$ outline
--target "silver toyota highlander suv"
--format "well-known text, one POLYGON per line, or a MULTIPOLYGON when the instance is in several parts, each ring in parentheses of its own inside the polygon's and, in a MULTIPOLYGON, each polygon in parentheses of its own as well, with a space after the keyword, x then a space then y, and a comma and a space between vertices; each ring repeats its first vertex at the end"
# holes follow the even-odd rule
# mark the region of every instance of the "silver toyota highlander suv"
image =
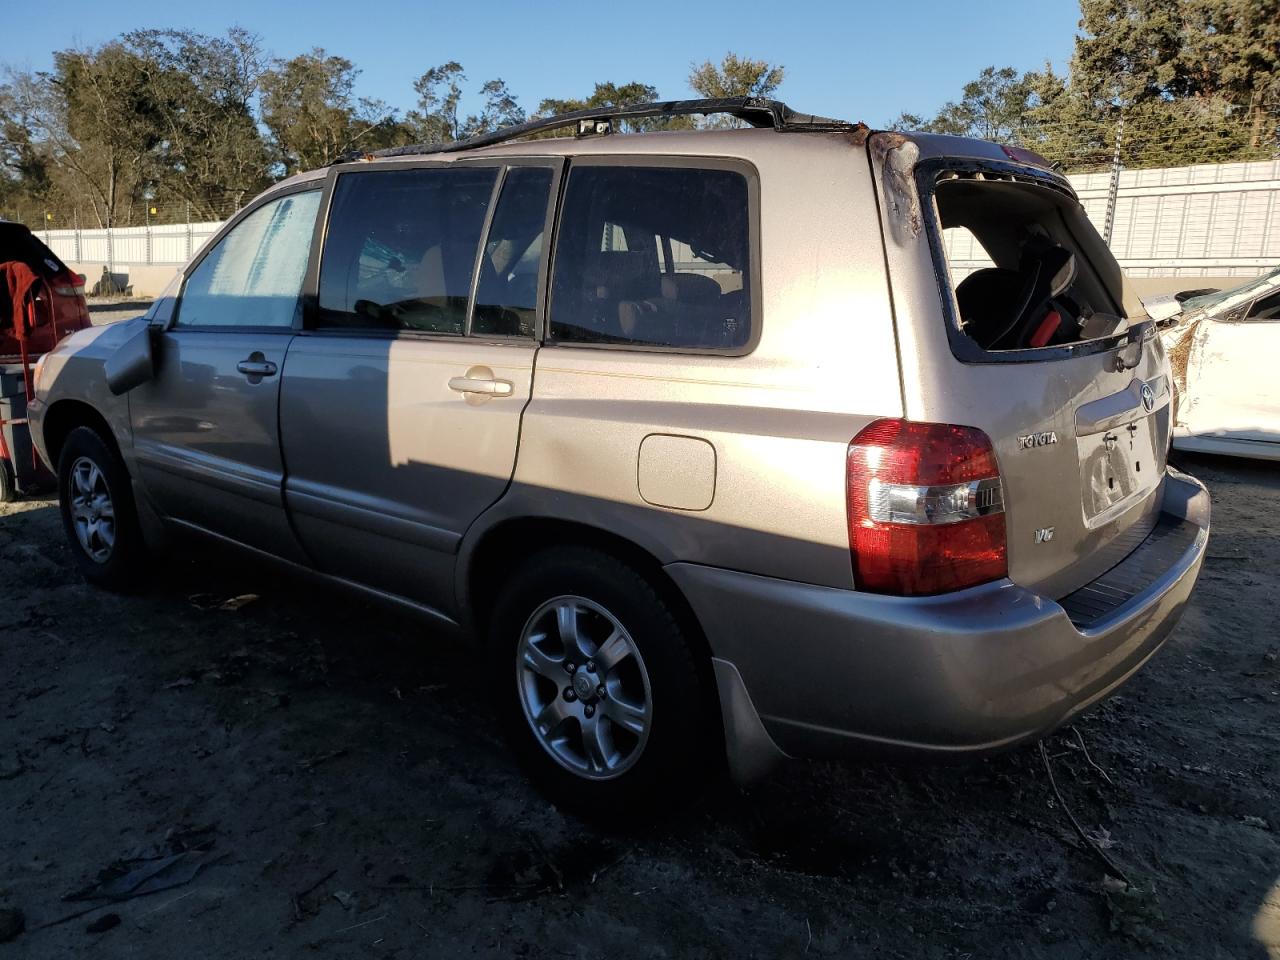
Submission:
POLYGON ((774 100, 682 101, 564 115, 458 143, 357 155, 277 184, 244 208, 198 253, 144 319, 75 333, 42 361, 31 417, 41 455, 59 474, 62 515, 75 557, 88 580, 117 589, 136 581, 143 556, 178 532, 198 533, 424 613, 430 640, 472 639, 492 658, 491 693, 526 767, 551 795, 584 811, 647 802, 725 761, 739 783, 760 776, 783 756, 842 756, 873 746, 932 756, 976 754, 1038 738, 1113 691, 1159 649, 1189 599, 1207 543, 1210 501, 1198 481, 1167 468, 1171 381, 1161 342, 1065 179, 1034 153, 966 139, 893 133, 795 113, 774 100), (738 128, 623 133, 629 120, 670 127, 712 112, 736 118, 738 128), (965 276, 946 256, 957 242, 992 264, 965 276), (528 138, 569 125, 576 136, 528 138))

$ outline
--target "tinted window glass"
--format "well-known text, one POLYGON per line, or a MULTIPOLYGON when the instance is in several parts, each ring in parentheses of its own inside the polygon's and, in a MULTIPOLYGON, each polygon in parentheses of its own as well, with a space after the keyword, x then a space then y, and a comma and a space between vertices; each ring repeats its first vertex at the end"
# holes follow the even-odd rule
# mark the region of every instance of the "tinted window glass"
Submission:
POLYGON ((320 273, 318 326, 420 331, 459 334, 463 332, 477 251, 497 172, 496 168, 459 167, 347 174, 340 177, 335 187, 320 273))
POLYGON ((750 307, 748 187, 745 177, 732 171, 683 168, 607 167, 578 167, 570 175, 561 219, 551 306, 551 333, 557 341, 657 345, 684 348, 734 349, 746 345, 750 335, 750 307))
POLYGON ((200 263, 186 283, 179 308, 177 326, 263 326, 289 328, 294 322, 321 194, 316 190, 283 197, 264 204, 237 224, 200 263))
POLYGON ((507 173, 480 263, 475 310, 472 323, 472 334, 495 336, 533 336, 536 318, 538 285, 544 246, 544 229, 548 197, 553 171, 544 167, 512 167, 507 173))

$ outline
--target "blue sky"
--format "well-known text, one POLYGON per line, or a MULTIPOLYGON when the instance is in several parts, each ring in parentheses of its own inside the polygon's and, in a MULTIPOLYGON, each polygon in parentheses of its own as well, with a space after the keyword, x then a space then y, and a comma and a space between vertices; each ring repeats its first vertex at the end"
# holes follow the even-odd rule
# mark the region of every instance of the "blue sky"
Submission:
MULTIPOLYGON (((357 91, 405 109, 413 105, 412 80, 428 67, 453 59, 466 67, 470 94, 489 78, 502 77, 531 113, 541 98, 585 96, 596 81, 643 81, 657 86, 663 98, 689 96, 686 80, 691 62, 720 58, 727 50, 784 64, 787 76, 778 96, 802 111, 883 124, 904 110, 929 115, 987 65, 1037 68, 1047 59, 1063 70, 1071 53, 1079 12, 1076 0, 1030 0, 995 15, 993 8, 932 0, 884 3, 820 0, 761 3, 714 0, 648 0, 644 3, 561 2, 553 3, 459 0, 446 3, 400 0, 318 0, 292 4, 239 0, 184 5, 168 0, 75 0, 43 5, 16 1, 7 5, 0 42, 0 63, 22 68, 46 69, 53 49, 98 44, 125 30, 146 27, 184 27, 215 34, 236 23, 260 34, 269 52, 288 57, 317 45, 349 59, 362 69, 357 91)), ((474 95, 463 109, 477 107, 474 95)))

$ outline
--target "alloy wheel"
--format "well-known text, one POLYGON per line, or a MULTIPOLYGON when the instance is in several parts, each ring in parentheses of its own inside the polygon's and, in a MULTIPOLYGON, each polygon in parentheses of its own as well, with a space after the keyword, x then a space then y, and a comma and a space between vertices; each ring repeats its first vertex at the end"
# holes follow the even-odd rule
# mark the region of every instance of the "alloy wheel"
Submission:
POLYGON ((114 507, 103 471, 89 457, 80 457, 72 465, 70 477, 70 512, 77 539, 87 556, 99 564, 109 560, 115 544, 116 528, 114 507))
POLYGON ((652 697, 648 674, 637 645, 616 617, 600 604, 579 596, 559 596, 544 603, 530 616, 523 630, 517 650, 517 682, 525 718, 539 743, 559 764, 576 775, 593 780, 614 779, 632 767, 642 754, 652 726, 652 697))

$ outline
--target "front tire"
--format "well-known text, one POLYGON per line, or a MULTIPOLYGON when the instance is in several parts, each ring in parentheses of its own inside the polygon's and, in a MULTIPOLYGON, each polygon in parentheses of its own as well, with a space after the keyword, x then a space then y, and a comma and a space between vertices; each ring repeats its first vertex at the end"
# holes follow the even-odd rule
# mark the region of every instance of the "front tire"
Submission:
POLYGON ((142 580, 145 551, 140 531, 128 473, 118 453, 91 427, 78 427, 68 435, 59 456, 58 473, 59 504, 65 532, 77 567, 90 583, 119 592, 127 592, 137 588, 142 580))
POLYGON ((491 623, 490 644, 494 675, 502 683, 503 722, 516 754, 537 784, 558 804, 587 818, 602 819, 623 810, 648 815, 672 810, 700 792, 715 739, 694 654, 672 606, 648 578, 610 554, 586 547, 559 547, 531 557, 510 580, 497 603, 491 623))

